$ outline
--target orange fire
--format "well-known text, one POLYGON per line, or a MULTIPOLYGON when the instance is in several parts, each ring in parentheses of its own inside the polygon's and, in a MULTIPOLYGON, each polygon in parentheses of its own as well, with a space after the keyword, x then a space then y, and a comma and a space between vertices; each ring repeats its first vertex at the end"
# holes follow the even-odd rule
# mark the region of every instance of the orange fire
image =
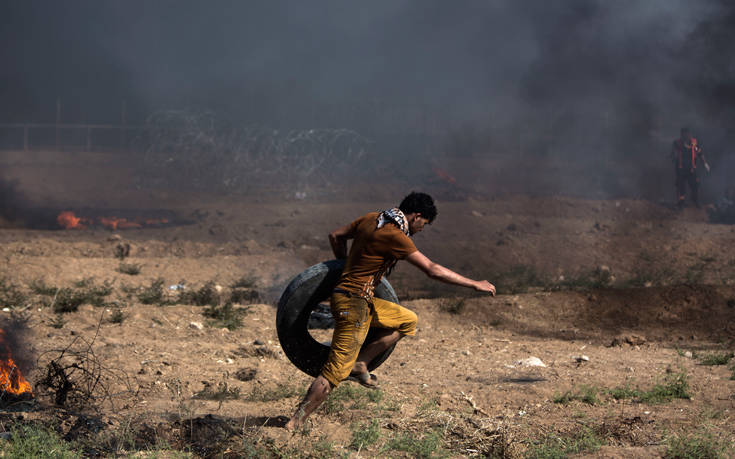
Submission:
POLYGON ((114 216, 110 217, 99 217, 95 220, 84 217, 77 217, 73 211, 63 211, 57 217, 57 222, 59 226, 65 229, 85 229, 89 226, 96 224, 105 227, 114 231, 121 229, 141 228, 147 226, 158 226, 168 224, 169 220, 165 218, 155 219, 142 219, 138 218, 134 220, 129 220, 126 218, 119 218, 114 216))
POLYGON ((0 394, 4 395, 8 393, 17 396, 27 394, 33 396, 31 386, 26 380, 12 358, 10 350, 5 340, 5 334, 3 330, 0 330, 0 394))
POLYGON ((434 167, 433 169, 436 176, 440 179, 450 184, 456 184, 456 180, 453 176, 443 169, 442 169, 438 167, 434 167))
POLYGON ((62 211, 57 217, 57 221, 60 226, 66 229, 82 229, 86 228, 88 222, 87 219, 81 218, 76 216, 73 212, 69 211, 62 211))

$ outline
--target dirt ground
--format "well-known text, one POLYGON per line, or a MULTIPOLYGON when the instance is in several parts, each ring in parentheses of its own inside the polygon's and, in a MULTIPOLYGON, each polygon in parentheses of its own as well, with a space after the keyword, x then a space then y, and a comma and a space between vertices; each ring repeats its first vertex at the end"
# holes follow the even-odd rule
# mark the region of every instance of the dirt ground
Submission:
POLYGON ((401 341, 387 362, 376 370, 381 389, 371 392, 348 382, 340 386, 303 431, 292 435, 281 427, 311 382, 281 352, 275 328, 276 303, 287 282, 311 264, 332 258, 325 234, 364 213, 394 205, 412 187, 385 187, 396 195, 361 193, 359 184, 342 193, 297 199, 292 193, 233 196, 137 188, 126 158, 110 154, 33 152, 2 154, 2 174, 31 205, 46 209, 145 210, 166 209, 187 224, 115 231, 97 226, 79 230, 32 229, 22 215, 0 221, 0 279, 25 295, 22 302, 8 306, 0 314, 26 320, 25 348, 12 351, 17 359, 30 361, 25 375, 33 385, 44 379, 48 363, 65 350, 95 363, 103 390, 80 406, 57 407, 40 386, 36 402, 6 405, 0 412, 4 426, 12 419, 54 421, 60 434, 86 442, 88 455, 145 454, 174 455, 175 449, 204 457, 435 457, 546 457, 554 451, 577 457, 661 457, 680 439, 732 446, 735 439, 735 360, 716 366, 706 360, 735 351, 735 226, 708 224, 704 210, 690 209, 679 212, 653 201, 483 194, 479 185, 464 193, 453 193, 449 185, 433 184, 427 190, 438 195, 438 220, 415 238, 417 246, 432 259, 462 273, 497 283, 498 297, 486 297, 431 281, 408 265, 399 265, 390 280, 402 301, 419 315, 418 335, 401 341), (240 329, 208 325, 205 306, 143 304, 140 293, 160 278, 164 299, 177 300, 176 284, 194 292, 209 284, 224 301, 239 280, 260 297, 233 305, 245 311, 240 329), (75 312, 53 313, 60 288, 81 289, 107 285, 102 305, 81 304, 75 312), (655 388, 678 388, 680 397, 645 398, 655 388), (121 263, 139 266, 139 275, 121 273, 121 263), (130 245, 129 255, 121 262, 118 246, 130 245), (534 356, 545 366, 523 364, 534 356))

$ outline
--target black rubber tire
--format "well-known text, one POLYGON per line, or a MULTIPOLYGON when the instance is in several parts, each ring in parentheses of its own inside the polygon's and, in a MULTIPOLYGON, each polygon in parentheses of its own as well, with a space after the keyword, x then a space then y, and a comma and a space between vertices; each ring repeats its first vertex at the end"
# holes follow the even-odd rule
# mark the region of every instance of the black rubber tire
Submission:
MULTIPOLYGON (((344 260, 332 260, 312 266, 294 278, 289 284, 279 300, 276 321, 278 337, 283 350, 290 361, 302 371, 314 377, 318 376, 328 357, 330 347, 316 341, 308 332, 307 325, 311 311, 321 302, 329 299, 344 267, 344 260)), ((375 289, 375 296, 398 304, 398 297, 389 282, 385 278, 375 289)), ((376 357, 368 366, 370 372, 385 361, 392 352, 395 346, 391 347, 376 357)), ((366 338, 364 345, 375 340, 372 328, 366 338)))

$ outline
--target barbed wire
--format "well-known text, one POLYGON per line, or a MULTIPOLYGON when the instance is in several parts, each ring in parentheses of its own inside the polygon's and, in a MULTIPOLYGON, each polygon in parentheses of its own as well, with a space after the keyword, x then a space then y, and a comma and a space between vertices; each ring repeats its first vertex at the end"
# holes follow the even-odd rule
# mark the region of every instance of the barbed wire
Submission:
POLYGON ((357 171, 367 166, 371 142, 357 132, 347 129, 315 129, 282 131, 262 126, 228 126, 217 121, 214 113, 208 111, 169 110, 154 113, 147 119, 145 131, 135 140, 135 147, 144 153, 144 169, 141 179, 150 185, 185 186, 201 189, 223 189, 233 191, 245 191, 251 187, 266 184, 280 183, 289 188, 300 189, 309 186, 326 186, 331 184, 336 176, 349 171, 357 171))

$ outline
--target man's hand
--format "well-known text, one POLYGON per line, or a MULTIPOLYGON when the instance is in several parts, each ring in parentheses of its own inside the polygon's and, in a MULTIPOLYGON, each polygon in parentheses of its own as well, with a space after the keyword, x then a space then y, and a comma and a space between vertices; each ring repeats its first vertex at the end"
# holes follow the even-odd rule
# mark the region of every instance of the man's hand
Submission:
POLYGON ((474 287, 474 289, 478 291, 483 292, 491 293, 492 296, 495 296, 496 292, 496 290, 495 286, 488 281, 487 280, 483 280, 481 281, 477 281, 474 287))

